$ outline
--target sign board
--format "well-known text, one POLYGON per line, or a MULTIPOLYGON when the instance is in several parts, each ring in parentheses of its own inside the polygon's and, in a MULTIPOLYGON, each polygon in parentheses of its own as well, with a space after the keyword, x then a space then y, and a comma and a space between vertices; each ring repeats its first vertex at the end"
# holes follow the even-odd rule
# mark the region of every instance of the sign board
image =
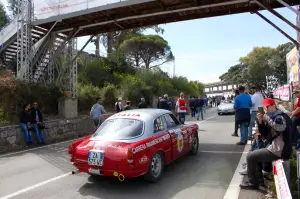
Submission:
POLYGON ((280 199, 292 199, 291 193, 289 187, 287 180, 282 162, 283 161, 279 159, 279 160, 273 162, 273 166, 274 178, 276 187, 277 197, 280 199))
POLYGON ((298 82, 299 80, 299 54, 296 47, 295 47, 286 55, 287 71, 287 75, 288 83, 294 82, 298 82))
POLYGON ((277 99, 284 101, 290 101, 291 97, 291 90, 290 85, 285 85, 280 87, 279 87, 274 90, 273 93, 274 98, 277 99))

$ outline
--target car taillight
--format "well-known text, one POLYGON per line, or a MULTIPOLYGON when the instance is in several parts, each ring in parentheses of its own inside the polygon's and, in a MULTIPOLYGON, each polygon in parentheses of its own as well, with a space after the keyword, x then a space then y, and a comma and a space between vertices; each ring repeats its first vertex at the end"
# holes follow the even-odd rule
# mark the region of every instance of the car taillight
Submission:
POLYGON ((68 153, 71 157, 73 154, 73 148, 71 143, 68 147, 68 153))
POLYGON ((129 163, 133 163, 134 159, 133 150, 132 148, 128 148, 127 155, 128 164, 129 163))

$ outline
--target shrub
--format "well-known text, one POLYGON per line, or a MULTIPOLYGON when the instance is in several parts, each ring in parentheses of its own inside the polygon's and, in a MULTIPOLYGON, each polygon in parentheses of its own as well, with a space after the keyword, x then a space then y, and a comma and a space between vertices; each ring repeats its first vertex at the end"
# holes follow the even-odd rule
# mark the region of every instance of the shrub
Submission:
POLYGON ((117 97, 119 93, 117 88, 115 88, 117 87, 111 84, 107 84, 106 86, 102 88, 102 99, 103 97, 102 103, 104 104, 105 108, 107 108, 109 110, 113 108, 114 108, 114 102, 115 102, 117 97))
POLYGON ((90 109, 95 102, 95 98, 98 97, 99 97, 103 94, 102 93, 99 87, 96 87, 90 84, 86 84, 86 85, 83 84, 79 84, 78 93, 78 111, 86 111, 90 109))
POLYGON ((60 91, 57 87, 53 85, 49 87, 46 87, 40 84, 29 84, 21 81, 15 80, 12 74, 6 75, 0 77, 0 79, 5 80, 6 84, 0 84, 0 88, 1 94, 0 98, 1 120, 6 122, 13 123, 17 123, 19 119, 19 112, 21 111, 22 107, 25 103, 32 103, 36 100, 38 102, 42 111, 45 115, 56 115, 58 112, 58 100, 62 97, 62 93, 60 91))

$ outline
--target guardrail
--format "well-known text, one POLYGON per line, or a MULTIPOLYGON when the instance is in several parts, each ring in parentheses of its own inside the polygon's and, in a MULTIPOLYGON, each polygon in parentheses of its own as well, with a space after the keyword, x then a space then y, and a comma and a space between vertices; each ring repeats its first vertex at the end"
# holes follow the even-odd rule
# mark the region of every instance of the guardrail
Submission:
POLYGON ((273 164, 273 171, 275 184, 276 188, 277 198, 280 199, 293 199, 291 195, 291 194, 288 181, 286 176, 285 171, 283 164, 283 160, 280 159, 280 160, 275 161, 271 164, 273 164))

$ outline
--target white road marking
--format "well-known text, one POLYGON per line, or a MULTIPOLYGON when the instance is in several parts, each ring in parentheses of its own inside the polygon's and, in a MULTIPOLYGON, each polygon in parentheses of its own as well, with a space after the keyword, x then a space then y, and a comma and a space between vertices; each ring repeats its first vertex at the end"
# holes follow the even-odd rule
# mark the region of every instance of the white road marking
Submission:
POLYGON ((18 154, 27 152, 41 149, 46 148, 47 148, 61 144, 70 142, 74 141, 78 139, 81 139, 79 138, 75 138, 77 139, 67 140, 69 141, 60 142, 52 144, 47 145, 34 148, 24 150, 16 152, 9 153, 1 155, 0 154, 0 158, 9 156, 18 154))
MULTIPOLYGON (((205 153, 209 153, 224 154, 246 154, 249 152, 247 151, 240 152, 232 151, 200 151, 198 152, 205 153)), ((199 144, 201 144, 200 142, 199 144)))
POLYGON ((243 168, 242 164, 246 162, 246 157, 248 152, 250 148, 249 141, 248 144, 245 146, 243 154, 241 157, 234 174, 232 179, 224 196, 223 199, 238 199, 240 191, 240 187, 239 186, 242 182, 244 176, 240 175, 239 172, 239 171, 243 170, 243 168))
POLYGON ((69 173, 66 173, 56 177, 50 179, 39 183, 29 187, 23 189, 13 193, 0 198, 1 199, 8 199, 16 196, 29 191, 33 189, 37 188, 52 182, 60 179, 65 177, 72 174, 70 173, 72 172, 67 172, 69 173))

